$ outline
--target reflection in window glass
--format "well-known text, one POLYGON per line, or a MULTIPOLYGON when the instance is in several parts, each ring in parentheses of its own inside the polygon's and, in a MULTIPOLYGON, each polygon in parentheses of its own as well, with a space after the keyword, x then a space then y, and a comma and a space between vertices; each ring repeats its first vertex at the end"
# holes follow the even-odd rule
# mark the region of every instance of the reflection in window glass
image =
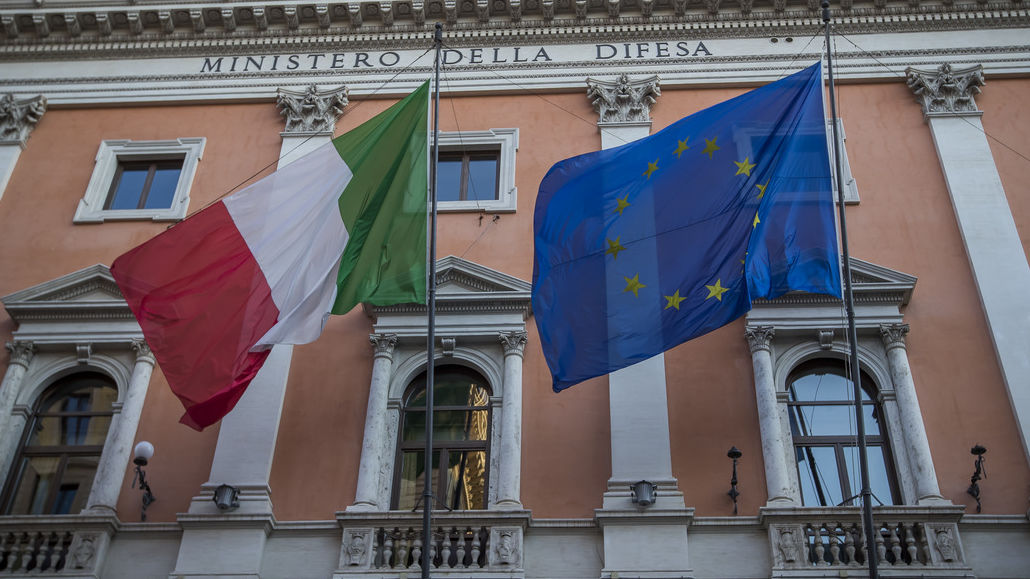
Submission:
POLYGON ((105 206, 107 210, 170 209, 183 165, 183 159, 174 160, 119 162, 105 206))
MULTIPOLYGON (((490 397, 484 378, 476 372, 457 366, 442 366, 435 370, 436 386, 434 393, 433 448, 431 474, 436 496, 451 509, 486 509, 490 416, 490 397)), ((425 416, 426 393, 424 373, 415 382, 402 410, 401 431, 393 508, 405 510, 414 508, 422 494, 425 481, 424 446, 426 421, 425 416)))
POLYGON ((117 391, 109 379, 99 374, 83 373, 70 376, 56 383, 46 391, 27 426, 18 457, 1 495, 4 514, 61 514, 76 513, 85 508, 113 414, 113 404, 117 398, 117 391))
POLYGON ((490 201, 498 199, 498 191, 499 151, 442 151, 439 155, 437 193, 438 201, 490 201))
MULTIPOLYGON (((844 374, 842 361, 814 360, 801 365, 788 378, 788 411, 797 464, 803 504, 807 506, 858 505, 861 482, 859 475, 853 383, 844 374)), ((870 394, 875 391, 869 378, 863 375, 863 401, 864 429, 866 433, 871 487, 878 500, 885 504, 895 504, 897 496, 885 430, 879 421, 883 410, 870 394)))

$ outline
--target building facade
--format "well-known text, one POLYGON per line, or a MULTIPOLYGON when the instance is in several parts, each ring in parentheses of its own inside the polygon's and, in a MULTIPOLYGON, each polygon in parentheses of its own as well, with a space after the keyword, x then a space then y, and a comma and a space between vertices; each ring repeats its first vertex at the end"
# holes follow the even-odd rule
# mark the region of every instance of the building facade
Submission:
POLYGON ((559 159, 639 140, 680 118, 806 67, 825 54, 820 6, 812 1, 562 0, 453 0, 307 3, 0 0, 0 285, 0 337, 8 345, 0 367, 0 575, 123 578, 399 578, 417 576, 420 553, 430 549, 437 578, 783 578, 862 577, 869 554, 878 553, 882 577, 1030 577, 1030 313, 1022 291, 1030 285, 1030 111, 1030 13, 1022 1, 845 1, 831 6, 843 175, 877 539, 866 545, 856 500, 858 477, 844 309, 836 300, 800 293, 757 304, 745 318, 637 365, 553 394, 530 307, 534 202, 543 175, 559 159), (437 341, 437 430, 430 460, 420 451, 425 412, 426 307, 364 307, 331 319, 316 343, 276 347, 237 408, 218 424, 199 433, 177 423, 182 411, 107 268, 116 257, 212 202, 373 117, 431 76, 435 22, 443 22, 437 341), (433 537, 422 537, 418 500, 427 470, 437 488, 433 537), (145 439, 156 451, 142 470, 133 466, 133 446, 145 439), (632 486, 655 490, 653 505, 639 500, 632 486))

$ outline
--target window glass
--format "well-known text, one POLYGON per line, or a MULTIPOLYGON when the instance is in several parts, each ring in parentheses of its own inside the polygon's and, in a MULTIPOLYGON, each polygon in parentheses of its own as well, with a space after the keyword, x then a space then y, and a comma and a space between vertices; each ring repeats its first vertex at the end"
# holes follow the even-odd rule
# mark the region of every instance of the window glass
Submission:
MULTIPOLYGON (((458 366, 440 366, 435 371, 433 438, 433 452, 430 472, 437 497, 451 509, 481 509, 486 508, 490 419, 490 395, 483 377, 470 369, 458 366)), ((426 466, 424 462, 426 379, 424 374, 414 382, 403 408, 399 441, 397 473, 395 477, 394 508, 405 510, 413 508, 422 496, 426 466)))
POLYGON ((146 200, 144 208, 148 209, 167 208, 171 207, 178 183, 181 170, 181 164, 177 167, 173 166, 169 167, 158 167, 155 172, 153 178, 146 200))
POLYGON ((149 172, 148 165, 121 165, 114 184, 114 190, 111 196, 108 208, 115 210, 136 209, 142 196, 149 172))
POLYGON ((796 448, 803 504, 807 506, 820 505, 839 505, 843 500, 842 489, 834 447, 826 447, 800 446, 796 448))
POLYGON ((467 199, 483 201, 497 199, 497 193, 498 160, 496 154, 490 155, 474 155, 469 157, 469 171, 467 199))
POLYGON ((113 415, 112 403, 117 399, 117 391, 109 379, 99 374, 81 373, 62 379, 47 390, 26 427, 22 445, 2 496, 5 514, 58 514, 77 513, 85 507, 113 415))
POLYGON ((183 160, 165 160, 163 161, 141 161, 125 162, 119 161, 108 199, 106 209, 114 210, 163 209, 171 208, 183 164, 183 160))
POLYGON ((492 201, 498 199, 498 185, 499 151, 446 151, 439 154, 437 195, 439 201, 492 201))
POLYGON ((437 171, 437 197, 438 201, 457 201, 461 199, 461 186, 462 180, 463 159, 460 154, 456 156, 447 154, 440 152, 439 161, 437 171))

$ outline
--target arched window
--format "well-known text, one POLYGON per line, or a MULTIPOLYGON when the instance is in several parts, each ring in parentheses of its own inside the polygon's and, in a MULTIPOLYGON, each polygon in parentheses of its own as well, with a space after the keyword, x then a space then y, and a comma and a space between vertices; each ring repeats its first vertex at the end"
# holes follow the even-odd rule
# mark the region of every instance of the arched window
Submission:
POLYGON ((49 388, 41 397, 23 435, 18 455, 3 494, 3 513, 12 515, 35 514, 67 514, 80 512, 86 505, 113 415, 113 404, 117 398, 117 390, 110 379, 98 373, 80 373, 62 379, 49 388))
MULTIPOLYGON (((800 365, 791 372, 787 382, 789 414, 803 506, 859 505, 861 488, 853 384, 844 374, 844 363, 837 360, 813 360, 800 365)), ((871 379, 863 373, 862 378, 863 409, 869 467, 870 485, 875 500, 881 504, 897 504, 899 499, 881 406, 874 401, 876 390, 871 379)))
MULTIPOLYGON (((487 502, 490 428, 491 424, 490 391, 483 376, 473 370, 460 366, 442 366, 435 369, 432 469, 434 496, 449 508, 458 510, 485 509, 487 502)), ((422 497, 426 467, 424 454, 426 410, 426 376, 423 372, 410 386, 402 408, 392 508, 403 510, 414 509, 422 497)))

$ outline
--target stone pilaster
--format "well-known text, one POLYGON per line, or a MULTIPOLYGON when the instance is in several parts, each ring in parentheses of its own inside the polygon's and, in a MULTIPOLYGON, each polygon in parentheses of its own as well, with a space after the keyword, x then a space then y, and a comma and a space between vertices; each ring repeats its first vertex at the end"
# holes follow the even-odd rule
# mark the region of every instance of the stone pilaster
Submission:
POLYGON ((283 144, 278 167, 282 167, 312 150, 329 142, 333 136, 336 122, 348 103, 348 89, 343 86, 334 90, 321 91, 316 85, 312 85, 302 92, 281 89, 277 90, 277 106, 284 119, 285 127, 281 134, 283 144))
POLYGON ((1021 316, 1011 314, 1025 310, 1025 291, 1030 285, 1030 270, 999 173, 983 128, 974 97, 980 93, 985 83, 981 66, 954 69, 947 63, 934 70, 907 69, 907 81, 921 106, 930 129, 984 312, 1001 371, 1020 432, 1026 456, 1030 460, 1030 390, 1025 386, 1030 380, 1030 326, 1021 316))
POLYGON ((885 324, 880 327, 881 335, 887 354, 889 369, 897 401, 908 461, 908 467, 915 484, 917 504, 938 504, 948 502, 941 496, 936 475, 907 355, 905 336, 909 331, 908 324, 885 324))
POLYGON ((17 99, 10 93, 0 96, 0 199, 2 199, 5 190, 21 152, 25 147, 30 134, 45 112, 48 100, 42 95, 27 99, 17 99))
POLYGON ((374 348, 374 359, 369 394, 355 499, 354 503, 347 508, 348 511, 384 511, 389 509, 389 504, 379 504, 379 491, 382 485, 381 474, 386 453, 391 451, 383 445, 389 438, 386 431, 387 421, 389 386, 392 373, 393 356, 397 341, 397 336, 393 334, 371 334, 368 339, 374 348))
POLYGON ((790 505, 797 504, 797 493, 792 489, 789 465, 784 451, 787 436, 782 427, 780 407, 777 401, 771 353, 771 341, 775 333, 771 326, 748 326, 745 331, 752 358, 759 421, 762 444, 763 460, 765 467, 768 501, 768 505, 790 505))
POLYGON ((6 371, 0 386, 0 473, 7 473, 14 456, 18 451, 18 443, 25 425, 26 417, 22 414, 13 412, 14 406, 21 389, 23 379, 36 350, 35 344, 30 341, 17 341, 5 343, 6 349, 11 353, 6 371))
POLYGON ((501 332, 499 337, 504 354, 503 396, 501 412, 501 426, 499 475, 496 506, 500 508, 518 510, 523 508, 520 498, 522 402, 522 369, 524 348, 527 341, 527 333, 523 331, 501 332))

